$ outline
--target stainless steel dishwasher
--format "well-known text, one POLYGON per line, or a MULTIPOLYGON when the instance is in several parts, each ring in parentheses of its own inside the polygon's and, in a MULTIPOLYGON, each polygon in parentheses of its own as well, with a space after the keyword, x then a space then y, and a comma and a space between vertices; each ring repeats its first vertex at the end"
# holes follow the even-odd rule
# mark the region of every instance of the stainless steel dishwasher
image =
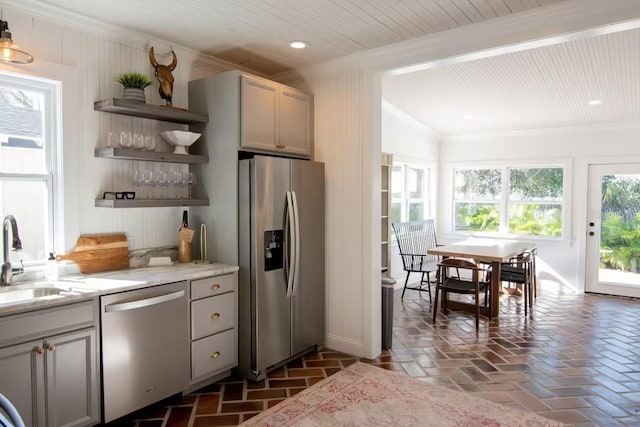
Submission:
POLYGON ((186 289, 187 283, 183 281, 139 290, 118 293, 101 297, 102 349, 104 421, 108 422, 186 389, 189 378, 189 335, 188 306, 186 289))

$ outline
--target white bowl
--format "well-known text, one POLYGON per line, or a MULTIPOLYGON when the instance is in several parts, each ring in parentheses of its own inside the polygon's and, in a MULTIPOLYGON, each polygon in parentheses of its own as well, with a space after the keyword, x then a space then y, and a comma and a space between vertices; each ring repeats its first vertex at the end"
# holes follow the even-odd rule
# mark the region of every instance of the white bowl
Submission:
POLYGON ((160 132, 160 134, 166 141, 175 146, 174 153, 179 154, 188 154, 185 147, 191 146, 201 135, 200 133, 196 133, 187 131, 176 130, 164 131, 160 132))

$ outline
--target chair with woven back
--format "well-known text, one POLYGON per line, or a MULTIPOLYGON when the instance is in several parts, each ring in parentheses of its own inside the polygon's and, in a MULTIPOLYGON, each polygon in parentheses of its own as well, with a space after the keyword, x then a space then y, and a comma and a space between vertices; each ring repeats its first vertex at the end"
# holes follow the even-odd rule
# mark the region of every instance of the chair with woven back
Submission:
POLYGON ((438 256, 428 254, 427 250, 437 246, 437 242, 433 218, 427 220, 396 223, 392 223, 392 227, 398 244, 400 254, 403 264, 403 268, 407 273, 401 298, 403 298, 407 289, 423 292, 428 292, 430 304, 431 302, 431 273, 436 273, 439 260, 438 256), (411 273, 421 273, 421 278, 417 286, 408 286, 411 273))
MULTIPOLYGON (((490 308, 488 304, 490 287, 490 281, 487 277, 485 269, 479 267, 474 263, 465 259, 446 258, 439 264, 436 283, 435 302, 433 306, 433 321, 435 325, 438 307, 439 294, 442 294, 443 300, 448 298, 448 293, 465 294, 474 296, 475 310, 475 320, 476 332, 479 328, 480 308, 480 292, 484 293, 484 306, 490 308), (455 269, 455 276, 450 273, 455 269)), ((491 320, 491 309, 487 311, 491 320)))

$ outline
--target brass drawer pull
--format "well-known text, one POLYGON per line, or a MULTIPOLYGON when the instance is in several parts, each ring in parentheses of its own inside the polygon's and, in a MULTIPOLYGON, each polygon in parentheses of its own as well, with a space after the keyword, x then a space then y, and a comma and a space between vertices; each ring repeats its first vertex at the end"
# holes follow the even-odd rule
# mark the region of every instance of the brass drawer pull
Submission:
POLYGON ((219 318, 220 318, 220 314, 218 313, 214 313, 211 315, 211 319, 215 320, 219 318))
POLYGON ((220 289, 220 285, 218 284, 213 284, 211 287, 212 290, 216 290, 220 289))
POLYGON ((43 354, 45 351, 43 347, 36 347, 32 350, 36 353, 39 354, 43 354))
POLYGON ((54 352, 56 348, 55 345, 51 344, 47 344, 47 351, 54 352))
POLYGON ((215 352, 211 355, 211 358, 215 358, 214 359, 219 357, 220 356, 220 352, 217 351, 215 352))

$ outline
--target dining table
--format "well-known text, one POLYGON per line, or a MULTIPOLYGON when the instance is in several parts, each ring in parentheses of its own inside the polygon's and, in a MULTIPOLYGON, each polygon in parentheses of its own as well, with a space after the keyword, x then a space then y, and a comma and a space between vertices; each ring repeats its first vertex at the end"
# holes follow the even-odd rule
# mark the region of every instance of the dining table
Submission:
MULTIPOLYGON (((502 263, 523 252, 532 250, 536 248, 535 242, 527 241, 487 238, 471 238, 461 241, 432 248, 427 250, 428 254, 451 258, 459 258, 472 259, 477 263, 491 264, 490 302, 489 307, 480 307, 481 313, 486 316, 498 317, 499 311, 499 302, 501 282, 500 272, 502 263)), ((442 308, 456 310, 475 311, 475 305, 459 301, 448 300, 445 293, 442 299, 442 308)))

